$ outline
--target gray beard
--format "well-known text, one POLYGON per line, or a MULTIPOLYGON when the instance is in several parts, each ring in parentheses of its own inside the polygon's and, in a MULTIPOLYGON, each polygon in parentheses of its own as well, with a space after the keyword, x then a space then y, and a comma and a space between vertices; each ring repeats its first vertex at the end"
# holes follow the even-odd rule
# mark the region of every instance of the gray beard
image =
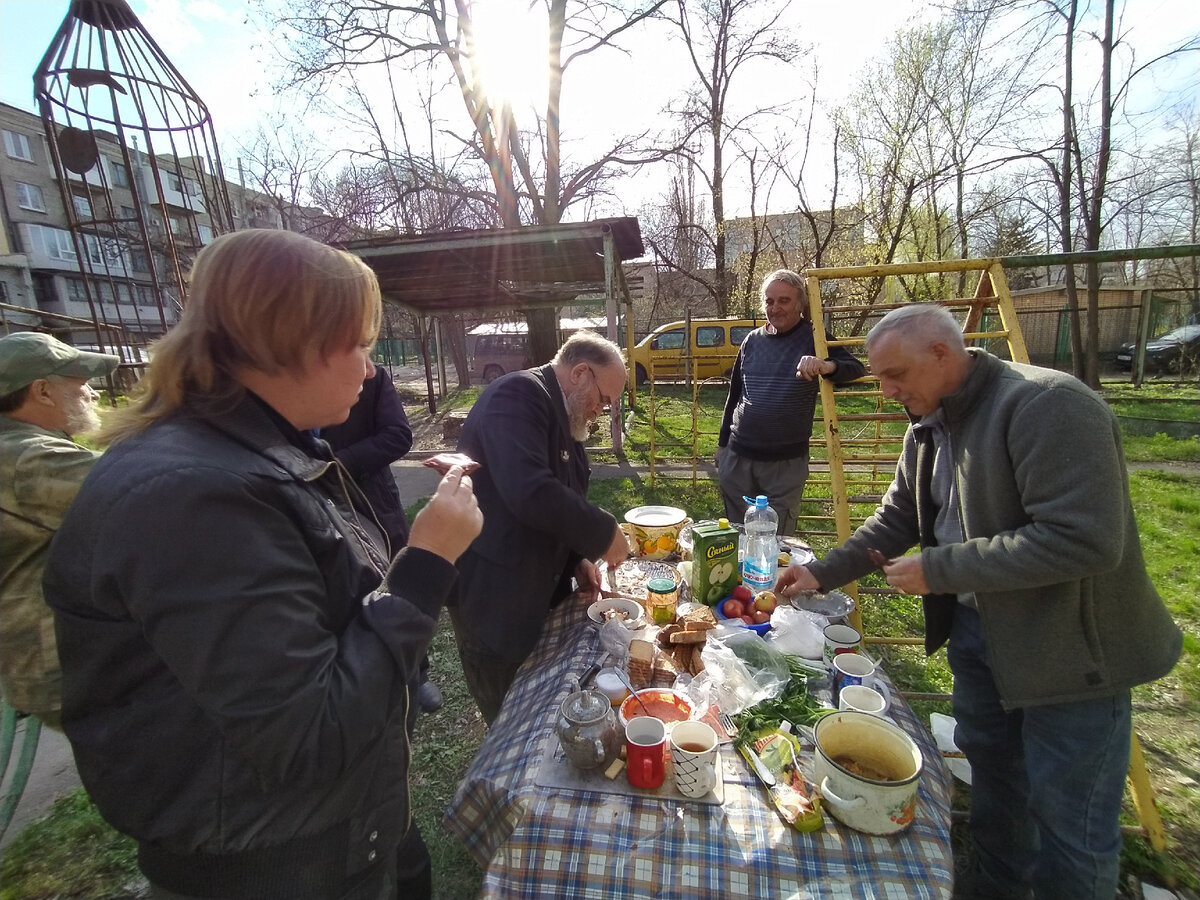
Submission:
POLYGON ((85 401, 80 401, 77 405, 73 404, 70 408, 65 410, 67 426, 65 430, 69 434, 74 435, 87 433, 99 428, 101 421, 93 406, 85 401))
POLYGON ((567 394, 566 400, 569 428, 572 437, 579 442, 585 442, 590 436, 590 424, 592 420, 588 415, 584 405, 588 400, 588 392, 567 394))

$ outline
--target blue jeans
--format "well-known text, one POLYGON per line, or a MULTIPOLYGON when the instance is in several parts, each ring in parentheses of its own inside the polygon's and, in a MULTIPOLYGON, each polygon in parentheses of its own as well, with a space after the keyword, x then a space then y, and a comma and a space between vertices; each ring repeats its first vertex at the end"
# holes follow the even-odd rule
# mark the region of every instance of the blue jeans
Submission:
POLYGON ((978 612, 962 605, 958 606, 947 653, 954 678, 953 707, 957 725, 954 738, 972 766, 970 834, 976 855, 975 889, 978 897, 1025 898, 1032 894, 1039 900, 1112 900, 1117 889, 1121 843, 1119 816, 1129 762, 1131 734, 1131 698, 1127 690, 1109 698, 1004 710, 987 661, 986 646, 978 612))

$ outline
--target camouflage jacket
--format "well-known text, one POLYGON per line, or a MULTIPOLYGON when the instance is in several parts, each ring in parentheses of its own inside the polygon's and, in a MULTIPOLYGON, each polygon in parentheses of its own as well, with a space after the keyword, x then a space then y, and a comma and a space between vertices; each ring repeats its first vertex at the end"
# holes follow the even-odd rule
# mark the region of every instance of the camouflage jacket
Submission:
POLYGON ((61 704, 61 675, 55 639, 53 614, 43 600, 42 577, 50 542, 98 455, 74 442, 64 433, 50 431, 0 414, 0 687, 7 702, 16 709, 34 714, 53 727, 58 727, 61 704))

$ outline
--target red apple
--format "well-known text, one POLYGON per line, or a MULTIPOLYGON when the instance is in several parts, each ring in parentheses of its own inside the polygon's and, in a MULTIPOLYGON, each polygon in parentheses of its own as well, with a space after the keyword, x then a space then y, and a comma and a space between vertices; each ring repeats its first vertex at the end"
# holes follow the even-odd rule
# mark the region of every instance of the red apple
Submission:
POLYGON ((743 584, 738 584, 733 588, 732 595, 733 599, 737 600, 743 603, 749 602, 753 600, 754 595, 750 588, 743 584))
POLYGON ((745 614, 740 617, 743 622, 747 625, 751 625, 755 624, 754 620, 751 615, 745 614))
POLYGON ((777 600, 775 594, 770 591, 762 591, 754 597, 754 608, 768 614, 768 615, 774 611, 777 605, 777 600))
POLYGON ((744 608, 742 603, 733 598, 723 601, 721 612, 728 619, 739 619, 744 613, 744 608))
POLYGON ((768 623, 770 620, 770 613, 756 609, 751 615, 754 624, 759 625, 768 623))

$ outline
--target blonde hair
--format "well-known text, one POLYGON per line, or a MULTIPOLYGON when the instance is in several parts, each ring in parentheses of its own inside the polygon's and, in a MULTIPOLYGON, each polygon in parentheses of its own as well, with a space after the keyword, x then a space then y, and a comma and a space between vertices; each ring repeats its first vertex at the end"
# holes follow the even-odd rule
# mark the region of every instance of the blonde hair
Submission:
POLYGON ((760 300, 765 311, 767 289, 772 283, 779 282, 784 283, 796 288, 799 311, 802 319, 806 321, 810 319, 810 312, 808 300, 808 289, 805 277, 789 269, 779 269, 767 274, 763 279, 760 286, 760 300))
POLYGON ((179 322, 151 348, 151 361, 129 407, 112 415, 100 438, 111 442, 139 432, 156 421, 187 408, 203 414, 217 414, 234 406, 245 393, 235 375, 244 368, 268 373, 304 372, 313 361, 375 339, 381 321, 381 295, 375 274, 360 258, 289 231, 256 229, 223 234, 200 252, 192 272, 188 301, 179 322))

